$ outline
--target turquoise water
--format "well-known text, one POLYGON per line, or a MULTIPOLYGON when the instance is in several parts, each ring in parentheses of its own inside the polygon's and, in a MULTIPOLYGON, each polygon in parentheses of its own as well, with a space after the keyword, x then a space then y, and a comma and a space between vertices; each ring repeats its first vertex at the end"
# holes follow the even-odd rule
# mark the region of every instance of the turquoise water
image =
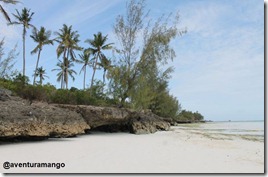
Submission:
POLYGON ((235 122, 210 122, 206 123, 190 124, 179 124, 178 127, 187 129, 188 130, 197 133, 202 133, 210 136, 217 137, 226 137, 231 138, 238 137, 246 139, 256 140, 259 141, 263 141, 264 139, 264 121, 245 121, 237 122, 239 121, 235 122))

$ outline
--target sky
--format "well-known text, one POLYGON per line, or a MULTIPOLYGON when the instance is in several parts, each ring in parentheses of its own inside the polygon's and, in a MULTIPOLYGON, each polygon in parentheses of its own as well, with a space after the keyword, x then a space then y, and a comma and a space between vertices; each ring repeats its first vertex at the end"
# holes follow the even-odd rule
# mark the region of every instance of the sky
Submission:
MULTIPOLYGON (((178 27, 182 29, 187 28, 186 34, 172 41, 172 46, 176 52, 176 58, 168 64, 175 68, 169 87, 171 94, 177 97, 183 109, 200 112, 208 120, 218 121, 227 120, 264 120, 264 2, 260 0, 146 0, 146 9, 150 11, 149 17, 155 20, 163 14, 179 11, 180 15, 180 23, 178 27)), ((70 25, 79 32, 81 41, 80 45, 85 48, 90 47, 83 41, 93 38, 93 34, 101 31, 104 35, 108 34, 108 42, 115 42, 116 38, 113 32, 113 25, 117 16, 125 13, 125 5, 127 0, 48 0, 44 1, 28 0, 22 0, 20 4, 15 5, 3 5, 13 19, 12 14, 16 9, 20 10, 25 6, 35 13, 33 17, 32 24, 38 28, 42 26, 51 31, 57 31, 65 24, 70 25)), ((22 72, 22 28, 17 26, 7 26, 4 18, 0 15, 0 38, 5 38, 6 48, 10 49, 17 43, 19 54, 15 68, 22 72)), ((44 46, 39 65, 46 69, 49 79, 44 80, 59 88, 60 84, 56 80, 56 72, 50 71, 56 67, 57 60, 56 51, 57 43, 53 46, 44 46)), ((31 55, 30 51, 37 45, 30 39, 31 30, 28 30, 26 40, 26 74, 32 80, 32 75, 36 63, 37 55, 31 55)), ((83 74, 78 75, 82 65, 78 65, 74 68, 78 74, 75 81, 69 83, 70 87, 83 88, 83 74)), ((102 79, 102 71, 97 71, 97 78, 102 79)), ((86 80, 89 87, 91 74, 86 80)))

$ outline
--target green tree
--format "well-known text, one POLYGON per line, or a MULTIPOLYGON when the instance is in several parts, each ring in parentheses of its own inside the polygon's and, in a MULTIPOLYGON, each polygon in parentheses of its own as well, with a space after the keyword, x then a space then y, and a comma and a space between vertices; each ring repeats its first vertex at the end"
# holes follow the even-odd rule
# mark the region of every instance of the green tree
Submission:
POLYGON ((98 63, 98 64, 102 69, 103 67, 103 84, 105 84, 106 72, 108 70, 112 67, 113 67, 111 63, 111 60, 106 58, 106 56, 102 56, 100 61, 102 62, 98 63))
POLYGON ((3 38, 0 42, 0 78, 10 79, 11 75, 14 73, 13 68, 15 63, 14 59, 15 60, 18 55, 17 51, 16 50, 17 46, 16 46, 11 50, 9 51, 7 55, 5 55, 4 48, 4 40, 3 38))
POLYGON ((90 55, 91 55, 89 51, 88 53, 85 49, 83 52, 83 54, 79 54, 80 60, 76 61, 79 63, 83 64, 82 69, 81 67, 80 73, 80 75, 82 71, 84 71, 84 75, 83 86, 84 91, 85 89, 86 73, 86 71, 87 66, 90 67, 92 66, 92 61, 90 59, 90 55))
MULTIPOLYGON (((0 10, 5 18, 10 24, 11 22, 10 18, 8 14, 2 6, 0 3, 0 10)), ((13 5, 18 3, 20 1, 14 0, 0 0, 0 2, 2 2, 8 4, 13 4, 13 5)))
POLYGON ((106 44, 106 43, 108 39, 108 35, 104 36, 103 36, 101 32, 98 32, 98 34, 94 34, 94 39, 87 39, 85 42, 89 44, 90 46, 87 50, 87 51, 91 51, 94 56, 95 62, 94 60, 93 67, 93 73, 91 81, 91 87, 92 89, 95 73, 95 72, 97 68, 98 61, 99 59, 101 60, 106 56, 103 54, 103 50, 107 50, 112 49, 112 46, 110 46, 114 43, 110 43, 106 44))
POLYGON ((28 27, 31 27, 36 28, 31 24, 30 23, 31 19, 32 21, 32 17, 34 14, 34 12, 30 12, 30 9, 24 8, 23 8, 21 12, 21 13, 16 9, 17 14, 13 14, 13 15, 16 19, 18 21, 12 22, 9 24, 18 25, 22 25, 23 27, 23 31, 22 35, 23 39, 23 76, 25 76, 25 69, 26 71, 25 65, 26 61, 25 56, 25 42, 26 32, 27 32, 26 30, 30 28, 28 27))
MULTIPOLYGON (((78 46, 79 39, 79 35, 77 31, 73 31, 71 26, 68 27, 66 24, 64 24, 62 29, 60 29, 60 32, 56 32, 57 38, 54 40, 59 43, 58 47, 57 48, 57 55, 58 59, 63 53, 63 62, 64 66, 63 79, 65 81, 61 83, 63 83, 62 87, 63 89, 65 85, 66 90, 67 88, 68 90, 68 77, 69 75, 72 77, 69 72, 71 70, 67 70, 74 64, 70 62, 72 61, 76 61, 75 51, 78 50, 82 50, 82 48, 78 46), (70 56, 70 60, 69 58, 70 56)), ((70 72, 73 73, 75 72, 70 72)))
MULTIPOLYGON (((117 37, 120 47, 115 50, 118 58, 119 58, 118 62, 114 68, 110 69, 109 75, 110 81, 110 92, 114 94, 114 96, 120 100, 122 105, 124 105, 127 99, 136 109, 146 109, 157 103, 157 98, 160 99, 162 93, 165 95, 169 95, 167 100, 172 100, 167 88, 169 84, 167 84, 173 70, 172 66, 164 70, 163 71, 163 66, 167 64, 169 60, 173 60, 175 53, 170 44, 172 40, 186 32, 185 30, 180 30, 177 28, 179 19, 177 14, 172 20, 172 14, 165 18, 167 16, 161 16, 154 24, 149 17, 149 12, 145 12, 145 5, 144 1, 138 1, 132 0, 127 2, 127 11, 125 16, 119 15, 114 26, 114 32, 117 37), (141 33, 143 37, 142 41, 139 37, 141 33), (161 92, 159 90, 161 87, 161 92)), ((175 106, 178 111, 179 107, 176 101, 171 101, 175 106)))
POLYGON ((44 67, 40 67, 36 69, 34 73, 35 77, 39 77, 39 84, 42 85, 43 81, 45 78, 45 77, 48 78, 48 76, 46 74, 45 70, 42 68, 44 67))
MULTIPOLYGON (((44 45, 49 45, 49 44, 53 45, 53 40, 51 40, 49 39, 51 35, 51 31, 45 31, 47 30, 43 27, 41 27, 39 31, 35 29, 33 30, 32 35, 29 36, 34 40, 34 42, 38 43, 38 44, 31 53, 32 54, 34 54, 38 52, 38 56, 36 64, 36 68, 35 71, 39 71, 37 70, 40 58, 40 55, 44 45)), ((37 74, 34 74, 33 86, 35 83, 35 82, 37 74)))
POLYGON ((64 89, 64 86, 67 90, 68 88, 68 76, 70 76, 73 80, 74 82, 75 78, 73 75, 74 74, 78 74, 72 69, 70 68, 74 66, 74 65, 71 61, 65 60, 64 61, 64 62, 61 62, 61 61, 57 63, 58 68, 51 70, 54 71, 59 71, 57 75, 57 81, 61 83, 61 89, 64 89), (67 63, 63 63, 65 62, 69 62, 67 63))
POLYGON ((183 110, 178 114, 177 119, 177 121, 180 122, 199 122, 204 120, 203 114, 202 116, 200 113, 196 112, 194 113, 190 111, 183 110))

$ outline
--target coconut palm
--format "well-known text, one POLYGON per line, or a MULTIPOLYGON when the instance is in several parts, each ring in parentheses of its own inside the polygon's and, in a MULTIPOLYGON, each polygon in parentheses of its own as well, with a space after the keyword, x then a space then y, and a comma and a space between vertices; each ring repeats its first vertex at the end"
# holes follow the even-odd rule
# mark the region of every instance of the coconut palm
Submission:
MULTIPOLYGON (((2 6, 0 3, 0 10, 5 18, 10 24, 11 22, 10 18, 8 14, 2 6)), ((8 4, 13 4, 13 5, 19 2, 20 1, 14 0, 0 0, 0 2, 2 2, 8 4)))
POLYGON ((103 68, 104 72, 103 73, 103 84, 105 84, 105 78, 107 69, 108 70, 112 67, 111 62, 111 60, 107 59, 106 56, 102 55, 100 62, 101 60, 101 62, 97 64, 102 68, 103 68))
POLYGON ((72 69, 70 68, 74 66, 74 65, 71 61, 65 60, 63 61, 68 62, 68 63, 61 62, 61 61, 57 63, 57 65, 59 68, 51 70, 54 71, 59 71, 59 73, 57 75, 57 81, 60 82, 61 82, 61 88, 64 89, 64 86, 67 90, 68 88, 68 74, 73 80, 74 82, 75 78, 74 78, 73 74, 78 74, 72 69))
POLYGON ((39 77, 39 84, 42 85, 42 81, 46 78, 45 77, 49 78, 48 77, 46 74, 45 69, 44 71, 43 67, 38 67, 40 68, 36 68, 35 72, 34 70, 34 75, 35 77, 39 77))
POLYGON ((57 75, 57 81, 61 83, 61 89, 65 88, 64 87, 64 68, 65 68, 63 63, 62 62, 58 62, 56 66, 59 68, 51 70, 54 71, 59 71, 59 73, 57 75))
POLYGON ((62 29, 60 29, 60 32, 57 32, 55 33, 57 37, 56 37, 55 41, 59 43, 59 44, 57 48, 57 55, 58 59, 63 53, 63 60, 67 58, 69 61, 69 56, 71 56, 71 60, 73 61, 77 60, 76 59, 74 51, 77 50, 81 50, 82 48, 78 46, 79 39, 79 35, 77 31, 72 31, 72 26, 69 26, 69 27, 65 24, 64 24, 62 29))
MULTIPOLYGON (((38 43, 38 45, 33 49, 35 50, 31 51, 31 54, 34 54, 38 52, 37 62, 36 63, 36 67, 35 71, 37 71, 38 66, 40 58, 40 55, 44 45, 49 45, 49 44, 53 45, 53 40, 51 40, 49 39, 51 35, 51 31, 45 31, 47 30, 43 27, 41 27, 39 31, 35 29, 33 30, 32 35, 29 36, 34 40, 34 42, 38 43)), ((36 76, 36 74, 34 74, 34 77, 33 84, 35 84, 36 76)))
POLYGON ((106 56, 101 52, 104 50, 108 50, 112 48, 112 46, 110 46, 114 43, 110 43, 106 44, 107 38, 108 35, 104 36, 103 36, 101 32, 98 32, 98 34, 94 34, 94 40, 88 39, 84 42, 89 43, 90 47, 86 50, 93 52, 92 53, 94 56, 94 60, 95 58, 93 69, 93 73, 91 81, 91 87, 92 89, 95 73, 97 67, 98 61, 98 59, 100 59, 104 56, 106 56))
POLYGON ((82 71, 84 71, 84 78, 83 85, 83 89, 85 89, 86 72, 87 65, 89 67, 93 66, 92 65, 92 61, 90 59, 90 55, 91 55, 89 51, 88 53, 85 49, 83 52, 83 54, 79 54, 80 60, 77 60, 77 62, 83 64, 82 68, 81 69, 79 74, 81 74, 82 71))
POLYGON ((13 14, 13 16, 18 20, 14 22, 11 22, 11 24, 18 25, 23 25, 23 31, 22 35, 23 39, 23 76, 25 76, 25 61, 26 63, 25 54, 25 41, 26 31, 27 33, 26 29, 28 29, 30 27, 36 28, 31 24, 30 23, 31 19, 32 21, 32 17, 34 14, 34 12, 30 12, 30 9, 24 8, 23 8, 20 14, 16 8, 16 10, 17 14, 13 14))
POLYGON ((77 31, 73 31, 71 26, 68 27, 66 24, 64 24, 62 29, 60 29, 60 32, 57 32, 55 33, 57 37, 56 37, 55 41, 59 43, 58 47, 57 48, 57 55, 58 59, 62 54, 63 56, 63 62, 65 70, 62 77, 63 77, 64 84, 66 85, 66 90, 68 87, 68 77, 69 75, 73 78, 72 73, 74 73, 74 70, 70 70, 71 73, 68 72, 69 67, 73 66, 73 63, 70 62, 78 60, 76 59, 74 51, 77 50, 82 50, 82 48, 78 46, 79 39, 79 35, 77 31), (69 59, 70 56, 70 61, 69 59))

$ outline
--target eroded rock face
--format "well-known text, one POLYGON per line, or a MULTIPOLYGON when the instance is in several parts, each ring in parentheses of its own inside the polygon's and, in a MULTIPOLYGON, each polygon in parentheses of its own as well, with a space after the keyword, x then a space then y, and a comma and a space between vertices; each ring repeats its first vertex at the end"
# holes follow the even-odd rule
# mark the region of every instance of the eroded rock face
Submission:
POLYGON ((159 130, 169 130, 170 124, 162 118, 150 112, 137 112, 129 109, 110 107, 103 107, 80 105, 72 105, 50 104, 39 102, 34 102, 30 104, 30 102, 21 98, 12 96, 9 94, 8 90, 0 90, 0 140, 23 138, 21 139, 30 139, 56 137, 68 137, 83 134, 89 129, 113 132, 122 131, 137 134, 142 134, 153 133, 159 130))
POLYGON ((79 113, 65 109, 60 108, 49 105, 45 103, 34 103, 30 105, 26 100, 21 99, 17 97, 12 97, 12 99, 4 101, 0 101, 0 138, 27 137, 66 137, 73 136, 79 134, 83 134, 85 129, 89 129, 90 128, 79 113))
POLYGON ((89 106, 81 105, 77 106, 71 105, 62 105, 58 104, 57 107, 63 108, 71 110, 78 112, 82 115, 84 119, 93 130, 97 130, 109 132, 118 132, 123 131, 132 133, 137 134, 143 134, 154 133, 158 130, 169 130, 170 124, 162 118, 150 112, 138 112, 128 109, 123 108, 103 107, 89 106))

